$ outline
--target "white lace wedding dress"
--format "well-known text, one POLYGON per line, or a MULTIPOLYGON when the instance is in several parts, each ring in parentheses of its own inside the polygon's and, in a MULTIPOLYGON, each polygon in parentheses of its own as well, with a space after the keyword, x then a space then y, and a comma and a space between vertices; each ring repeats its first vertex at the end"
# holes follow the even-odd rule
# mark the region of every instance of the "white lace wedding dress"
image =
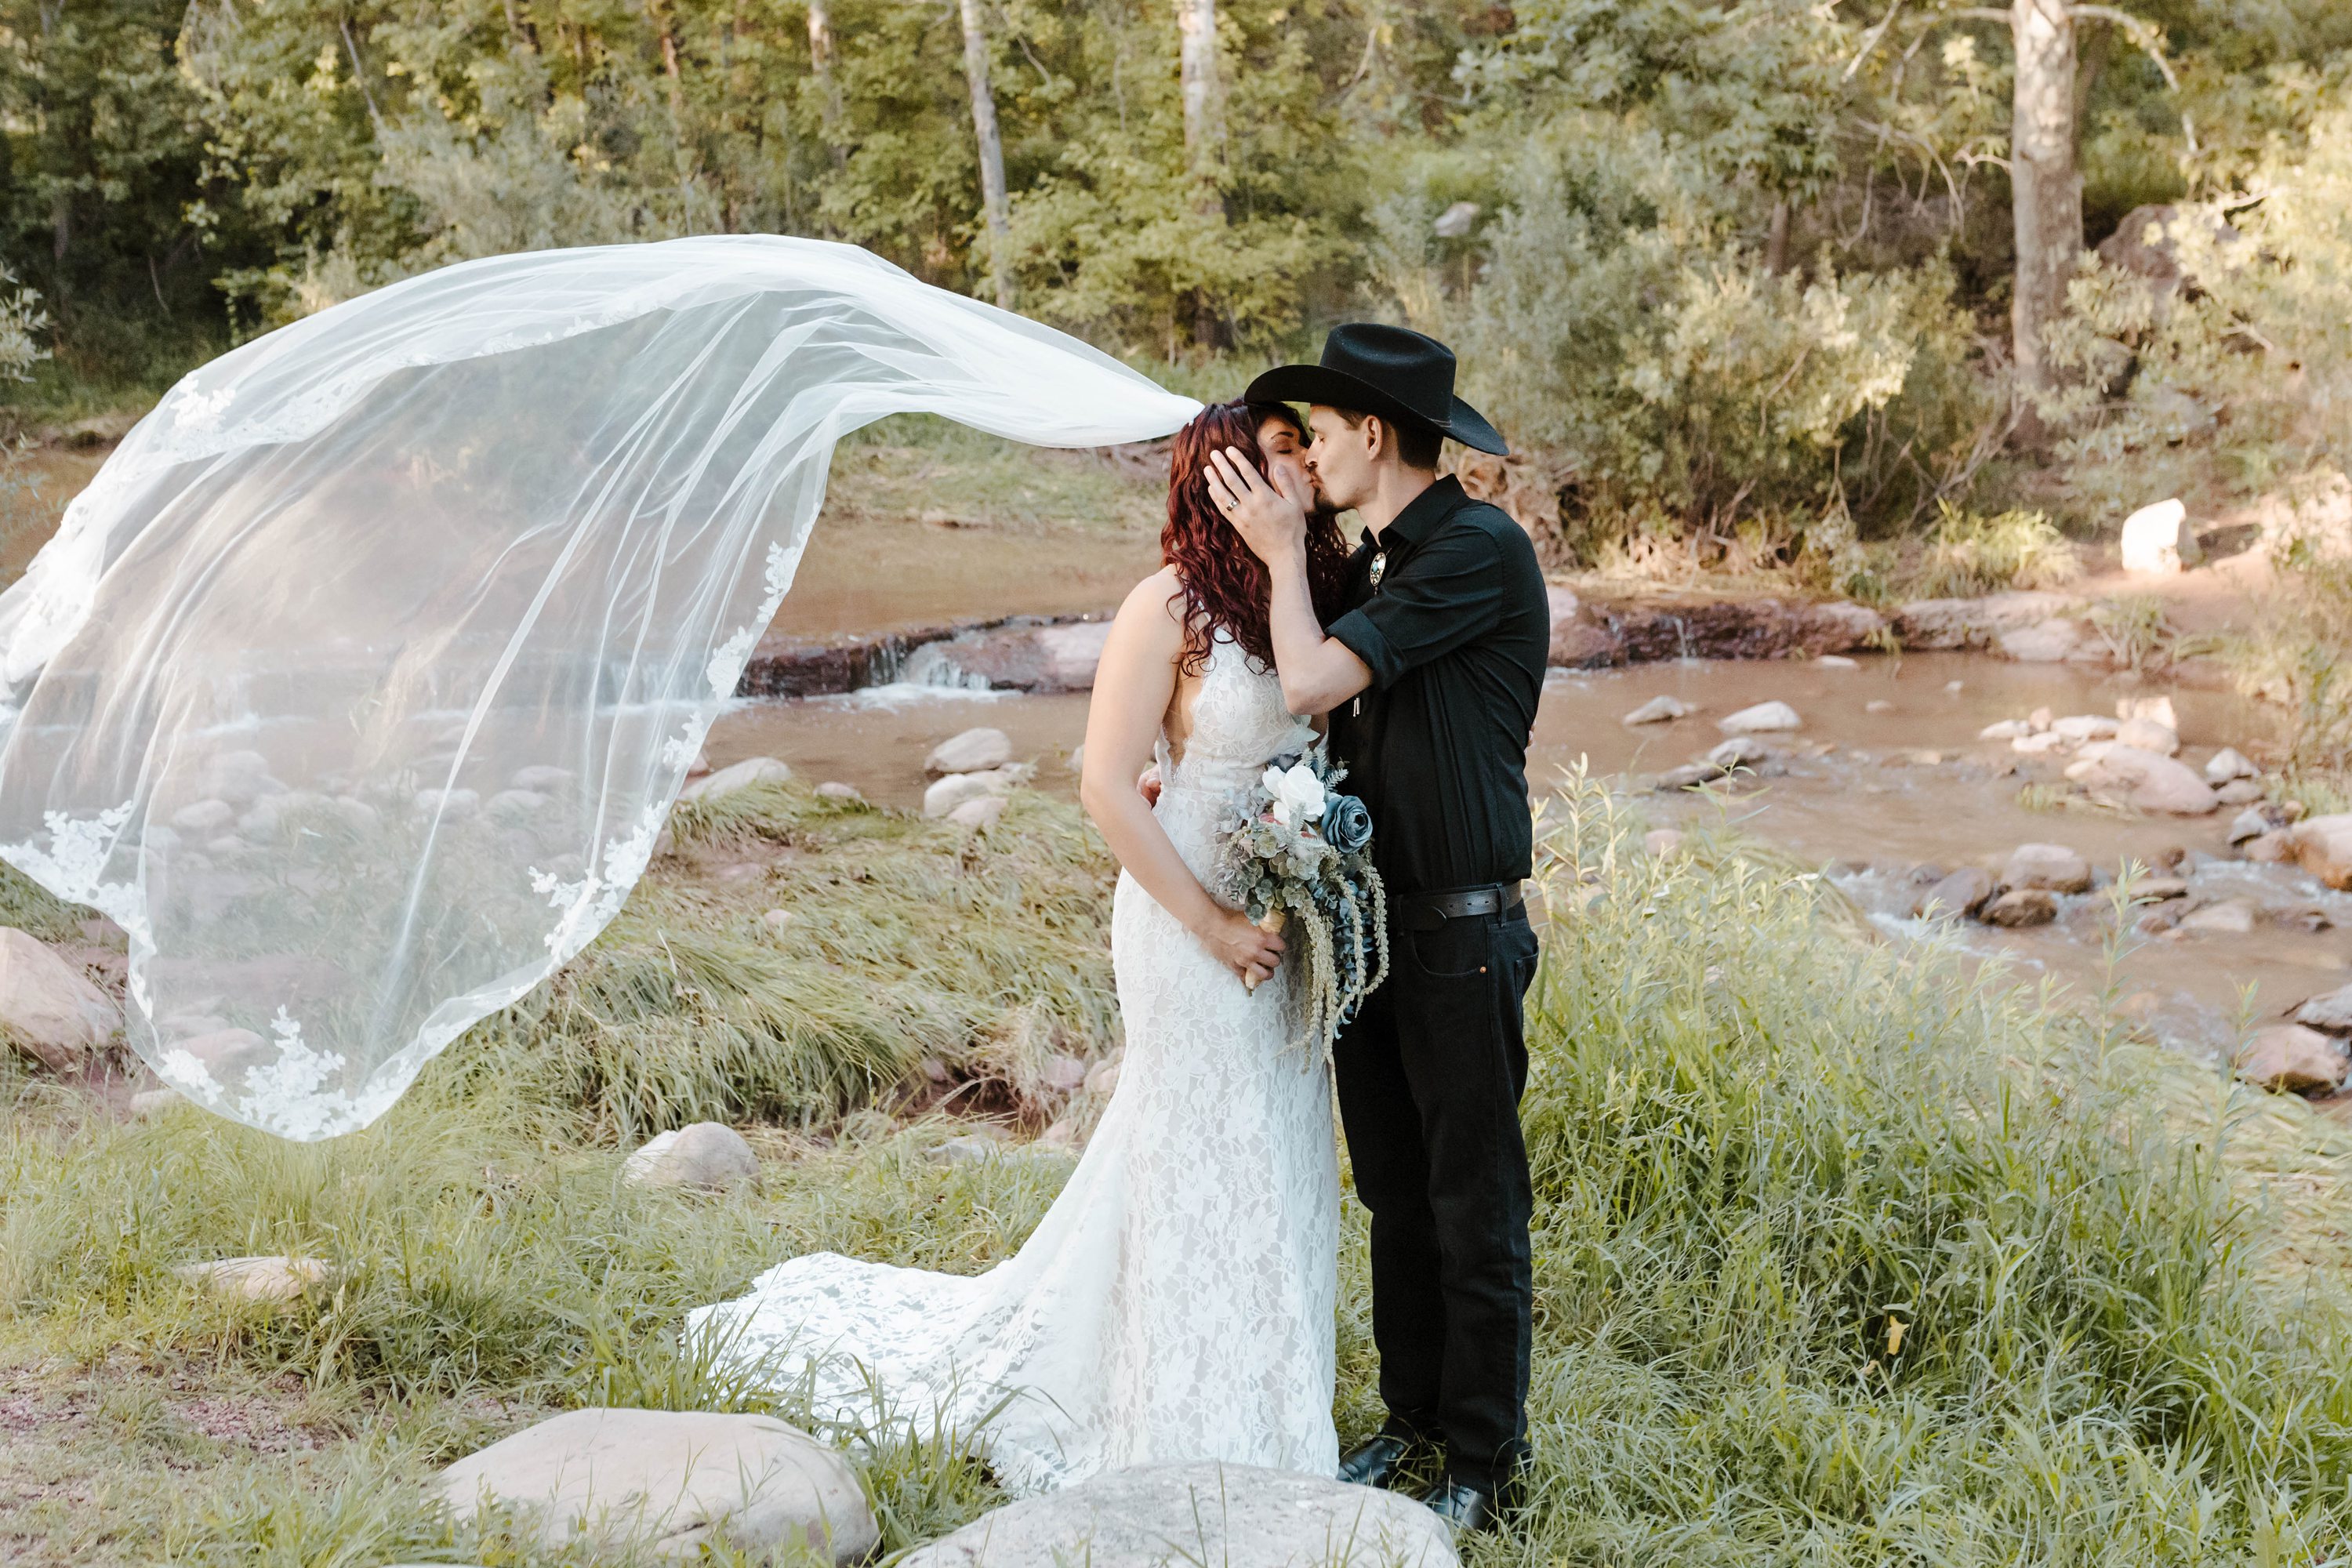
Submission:
MULTIPOLYGON (((980 1439, 1002 1481, 1019 1495, 1051 1490, 1106 1469, 1149 1462, 1209 1459, 1331 1475, 1338 1458, 1332 1415, 1339 1189, 1328 1074, 1292 1037, 1294 966, 1251 993, 1125 873, 1114 895, 1113 956, 1127 1045, 1117 1089, 1083 1158, 1037 1229, 1014 1257, 976 1278, 889 1268, 827 1253, 794 1258, 762 1275, 746 1297, 695 1313, 694 1327, 733 1335, 733 1353, 771 1357, 781 1387, 813 1379, 821 1407, 846 1420, 873 1415, 875 1386, 901 1416, 939 1412, 965 1432, 1003 1402, 980 1439)), ((1271 758, 1299 750, 1311 735, 1286 710, 1277 680, 1221 638, 1194 696, 1192 730, 1181 761, 1160 747, 1164 788, 1156 815, 1187 864, 1208 883, 1219 816, 1271 758)))

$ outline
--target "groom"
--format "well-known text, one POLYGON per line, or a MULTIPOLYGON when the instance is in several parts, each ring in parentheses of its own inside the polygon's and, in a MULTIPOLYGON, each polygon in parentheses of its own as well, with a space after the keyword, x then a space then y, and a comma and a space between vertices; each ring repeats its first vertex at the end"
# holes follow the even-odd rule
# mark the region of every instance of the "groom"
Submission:
POLYGON ((1485 1529, 1511 1500, 1524 1458, 1531 1337, 1530 1180, 1517 1110, 1527 1076, 1522 1007, 1538 952, 1522 902, 1533 847, 1525 758, 1548 659, 1549 597, 1529 539, 1508 515, 1435 473, 1444 438, 1499 455, 1507 449, 1494 427, 1454 394, 1454 356, 1436 341, 1398 327, 1349 323, 1330 332, 1318 364, 1279 367, 1250 384, 1247 401, 1309 404, 1307 468, 1329 507, 1356 511, 1365 530, 1349 564, 1345 613, 1324 627, 1310 600, 1305 544, 1307 497, 1278 491, 1231 449, 1213 458, 1211 493, 1272 575, 1272 639, 1283 690, 1294 713, 1330 713, 1332 747, 1374 817, 1374 858, 1391 893, 1392 972, 1337 1042, 1338 1090, 1359 1196, 1371 1213, 1374 1330, 1388 1419, 1380 1435, 1342 1460, 1341 1479, 1385 1486, 1426 1448, 1443 1448, 1444 1479, 1423 1500, 1459 1530, 1485 1529))

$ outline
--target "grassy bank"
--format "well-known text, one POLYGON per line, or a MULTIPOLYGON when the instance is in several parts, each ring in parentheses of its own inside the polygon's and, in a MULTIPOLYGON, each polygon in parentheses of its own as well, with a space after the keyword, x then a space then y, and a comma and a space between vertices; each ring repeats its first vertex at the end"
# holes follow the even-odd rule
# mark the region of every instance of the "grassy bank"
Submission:
MULTIPOLYGON (((2346 1142, 2296 1103, 2251 1098, 2100 1021, 1969 979, 1957 960, 1862 942, 1804 875, 1720 845, 1667 863, 1640 856, 1635 824, 1590 787, 1554 808, 1548 951, 1533 1002, 1535 1069, 1526 1111, 1539 1193, 1535 1489, 1519 1533, 1474 1549, 1473 1563, 2317 1563, 2344 1551, 2352 1449, 2338 1205, 2346 1142)), ((16 1076, 0 1151, 0 1557, 33 1563, 553 1563, 508 1536, 461 1537, 422 1500, 435 1467, 548 1410, 585 1403, 792 1410, 674 1337, 688 1306, 732 1294, 775 1258, 817 1247, 968 1271, 1016 1247, 1069 1169, 1049 1152, 948 1164, 928 1155, 961 1121, 859 1113, 944 1050, 983 1080, 1008 1017, 1103 1026, 1102 862, 1062 809, 1031 797, 979 840, 783 788, 679 816, 677 848, 605 939, 542 997, 478 1032, 374 1130, 318 1147, 288 1146, 182 1106, 152 1121, 117 1121, 81 1092, 16 1076), (617 1167, 637 1128, 706 1112, 757 1122, 758 1186, 715 1200, 625 1187, 617 1167), (284 1314, 203 1300, 169 1271, 188 1258, 286 1250, 334 1264, 339 1282, 284 1314)), ((869 1478, 892 1549, 930 1537, 994 1500, 984 1469, 951 1435, 880 1431, 869 1478)), ((1360 1215, 1351 1204, 1341 1324, 1341 1426, 1351 1436, 1373 1423, 1360 1215)))

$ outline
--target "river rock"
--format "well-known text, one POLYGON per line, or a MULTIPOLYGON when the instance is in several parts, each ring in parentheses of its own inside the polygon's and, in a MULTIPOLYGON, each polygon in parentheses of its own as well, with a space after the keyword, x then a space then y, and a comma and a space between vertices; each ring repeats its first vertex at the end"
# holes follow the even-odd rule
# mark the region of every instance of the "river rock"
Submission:
POLYGON ((793 777, 791 767, 781 760, 771 757, 753 757, 736 763, 687 784, 679 793, 679 801, 698 801, 719 796, 759 784, 787 783, 793 777))
POLYGON ((2213 934, 2248 934, 2253 930, 2257 913, 2254 904, 2247 899, 2231 899, 2198 908, 2184 914, 2179 923, 2181 930, 2213 934))
POLYGON ((2033 732, 2028 721, 2012 719, 1992 722, 1979 731, 1978 740, 1987 742, 2012 742, 2027 737, 2033 732))
POLYGON ((951 773, 928 785, 923 798, 922 814, 928 818, 946 818, 965 803, 987 796, 1007 795, 1018 781, 1012 769, 1003 768, 977 773, 951 773))
POLYGON ((958 826, 976 830, 991 827, 1002 819, 1009 806, 1009 799, 1001 795, 984 795, 964 801, 948 813, 946 820, 958 826))
POLYGON ((1906 650, 1948 650, 1986 647, 2002 632, 2034 626, 2063 614, 2070 603, 2063 595, 2049 592, 2016 591, 1979 597, 1918 600, 1904 605, 1894 616, 1894 628, 1906 650))
POLYGON ((1812 661, 1817 668, 1847 671, 1858 671, 1861 666, 1858 660, 1841 654, 1822 654, 1812 661))
POLYGON ((2175 755, 2180 747, 2175 730, 2152 719, 2135 718, 2124 721, 2118 727, 2115 738, 2119 744, 2168 757, 2175 755))
POLYGON ((2044 755, 2063 749, 2066 744, 2065 738, 2053 730, 2017 735, 2011 742, 2012 751, 2025 755, 2044 755))
POLYGON ((722 1190, 758 1175, 758 1161, 747 1142, 732 1129, 718 1122, 705 1121, 657 1134, 628 1156, 623 1166, 624 1180, 635 1185, 722 1190))
POLYGON ((2234 1066, 2240 1078, 2273 1092, 2332 1093, 2341 1087, 2346 1075, 2347 1058, 2343 1044, 2318 1031, 2298 1024, 2270 1026, 2256 1032, 2239 1053, 2234 1066))
POLYGON ((0 1036, 52 1071, 66 1071, 105 1045, 122 1024, 121 1015, 113 1001, 52 949, 21 930, 0 926, 0 1036))
POLYGON ((983 772, 1003 767, 1013 760, 1012 742, 1003 731, 988 727, 976 727, 961 732, 937 745, 925 759, 925 770, 933 776, 983 772))
POLYGON ((1625 715, 1622 721, 1625 725, 1635 726, 1669 721, 1686 716, 1693 710, 1688 704, 1673 696, 1661 694, 1648 700, 1625 715))
POLYGON ((1996 883, 1990 873, 1981 868, 1963 868, 1937 880, 1916 899, 1911 912, 1914 918, 1927 918, 1933 912, 1954 917, 1973 916, 1996 894, 1996 883))
POLYGON ((2203 771, 2207 783, 2218 787, 2236 780, 2259 778, 2261 770, 2235 748, 2225 746, 2212 755, 2205 764, 2203 771))
POLYGON ((2136 883, 2131 890, 2136 900, 2152 903, 2158 903, 2186 898, 2190 885, 2186 879, 2176 877, 2156 876, 2143 879, 2136 883))
POLYGON ((206 1291, 233 1300, 263 1303, 287 1303, 299 1299, 307 1291, 326 1282, 331 1275, 327 1265, 318 1260, 278 1256, 250 1256, 181 1264, 173 1270, 178 1278, 206 1291))
POLYGON ((2084 651, 2089 637, 2081 623, 2062 615, 1996 633, 1992 640, 1992 651, 2017 663, 2054 663, 2066 661, 2084 651))
POLYGON ((456 822, 470 818, 480 806, 479 792, 467 788, 428 788, 415 792, 412 801, 417 813, 443 821, 456 822))
POLYGON ((1680 830, 1668 827, 1662 827, 1644 833, 1643 843, 1645 853, 1654 858, 1667 858, 1680 853, 1685 841, 1685 834, 1680 830))
POLYGON ((2153 813, 2185 816, 2206 815, 2217 809, 2220 804, 2212 790, 2193 771, 2171 758, 2126 744, 2094 742, 2104 747, 2095 755, 2087 753, 2066 770, 2066 775, 2091 791, 2121 796, 2137 809, 2153 813))
POLYGON ((207 837, 226 828, 237 818, 237 809, 226 801, 215 798, 194 801, 174 812, 171 820, 174 827, 199 839, 207 837))
POLYGON ((2051 923, 2056 918, 2057 907, 2054 894, 2044 889, 2018 889, 2001 894, 1984 905, 1978 916, 1983 922, 1994 926, 2015 929, 2051 923))
POLYGON ((2241 856, 2248 861, 2263 864, 2291 864, 2297 858, 2295 842, 2291 830, 2279 829, 2267 831, 2243 843, 2240 847, 2241 856))
POLYGON ((2242 806, 2253 804, 2264 798, 2267 792, 2263 784, 2257 780, 2241 778, 2231 781, 2216 788, 2216 798, 2223 806, 2242 806))
POLYGON ((638 1548, 663 1561, 701 1562, 739 1551, 754 1561, 812 1549, 839 1564, 860 1561, 878 1544, 879 1531, 851 1465, 837 1451, 782 1421, 762 1415, 590 1407, 552 1416, 457 1461, 441 1473, 438 1489, 461 1523, 470 1522, 488 1500, 533 1510, 537 1543, 553 1552, 584 1533, 602 1553, 638 1548))
POLYGON ((1721 777, 1724 771, 1704 763, 1691 763, 1670 769, 1658 775, 1654 787, 1661 792, 1694 788, 1721 777))
POLYGON ((2046 843, 2030 843, 2018 847, 2007 859, 2000 881, 2006 889, 2045 889, 2061 893, 2082 893, 2090 888, 2092 878, 2091 868, 2084 857, 2068 847, 2046 843))
POLYGON ((1184 1568, 1190 1564, 1215 1564, 1219 1568, 1458 1568, 1447 1528, 1424 1506, 1395 1490, 1347 1485, 1328 1478, 1209 1462, 1112 1470, 1069 1488, 1001 1507, 900 1560, 899 1568, 1047 1568, 1055 1563, 1105 1568, 1184 1568))
POLYGON ((2308 1027, 2336 1035, 2352 1035, 2352 984, 2339 990, 2309 999, 2300 1005, 2292 1016, 2295 1022, 2308 1027))
POLYGON ((2051 726, 2052 730, 2071 743, 2078 745, 2089 741, 2118 738, 2119 724, 2116 720, 2100 715, 2072 715, 2055 719, 2051 726))
POLYGON ((1772 700, 1753 705, 1730 714, 1718 721, 1718 728, 1727 734, 1736 736, 1794 731, 1801 728, 1802 720, 1796 710, 1785 701, 1772 700))
POLYGON ((2261 836, 2284 825, 2273 823, 2259 808, 2250 808, 2239 813, 2232 821, 2228 832, 2227 842, 2233 847, 2261 836))
POLYGON ((2352 891, 2352 814, 2332 814, 2300 822, 2289 830, 2295 860, 2305 869, 2329 888, 2340 891, 2352 891))
POLYGON ((2203 553, 2188 519, 2184 502, 2171 498, 2137 510, 2124 521, 2121 541, 2122 569, 2137 574, 2175 574, 2203 561, 2203 553))
POLYGON ((2136 718, 2150 719, 2177 732, 2180 728, 2173 700, 2168 694, 2153 697, 2126 697, 2117 700, 2116 714, 2117 720, 2127 721, 2136 718))
POLYGON ((1759 770, 1780 760, 1781 754, 1776 747, 1754 736, 1735 735, 1713 747, 1703 758, 1704 763, 1722 773, 1742 767, 1759 770))

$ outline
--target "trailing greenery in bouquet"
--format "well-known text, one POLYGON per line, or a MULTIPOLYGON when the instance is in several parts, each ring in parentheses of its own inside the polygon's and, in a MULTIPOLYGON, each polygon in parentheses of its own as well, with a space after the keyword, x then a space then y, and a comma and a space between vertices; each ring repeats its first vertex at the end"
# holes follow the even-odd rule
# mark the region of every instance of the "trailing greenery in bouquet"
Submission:
POLYGON ((1294 915, 1305 934, 1305 1006, 1300 1043, 1328 1062, 1336 1033, 1386 976, 1389 962, 1385 889, 1369 852, 1374 826, 1362 799, 1337 791, 1346 773, 1318 744, 1297 756, 1275 759, 1220 830, 1221 867, 1228 894, 1251 919, 1269 930, 1281 930, 1294 915))

